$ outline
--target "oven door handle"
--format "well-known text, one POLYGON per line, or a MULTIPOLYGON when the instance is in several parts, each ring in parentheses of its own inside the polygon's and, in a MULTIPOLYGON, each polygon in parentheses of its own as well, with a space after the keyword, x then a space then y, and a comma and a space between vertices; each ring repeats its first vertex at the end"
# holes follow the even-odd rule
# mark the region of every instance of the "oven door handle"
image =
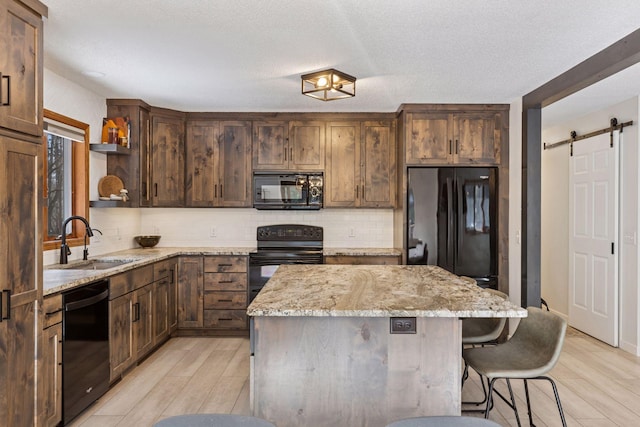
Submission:
POLYGON ((308 259, 278 259, 274 258, 264 259, 250 259, 250 266, 268 266, 272 265, 295 264, 322 264, 322 258, 308 259))

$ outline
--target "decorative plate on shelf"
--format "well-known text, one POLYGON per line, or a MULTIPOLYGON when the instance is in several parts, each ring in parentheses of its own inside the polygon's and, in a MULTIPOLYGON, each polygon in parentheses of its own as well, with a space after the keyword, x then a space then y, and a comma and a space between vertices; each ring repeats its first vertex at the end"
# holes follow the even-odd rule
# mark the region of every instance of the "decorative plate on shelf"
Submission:
POLYGON ((98 191, 100 196, 104 197, 108 197, 112 194, 119 195, 121 190, 124 188, 124 184, 120 178, 114 175, 107 175, 99 180, 98 187, 98 191))

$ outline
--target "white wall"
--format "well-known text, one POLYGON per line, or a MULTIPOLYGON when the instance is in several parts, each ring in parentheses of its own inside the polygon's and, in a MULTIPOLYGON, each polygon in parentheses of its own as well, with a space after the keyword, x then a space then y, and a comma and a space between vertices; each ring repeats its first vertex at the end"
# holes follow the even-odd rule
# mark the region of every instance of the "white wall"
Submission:
MULTIPOLYGON (((620 123, 633 120, 634 126, 624 129, 620 150, 621 157, 620 236, 620 347, 635 354, 639 354, 638 310, 640 306, 638 292, 638 256, 637 237, 639 226, 638 204, 639 180, 638 171, 639 163, 638 136, 639 98, 636 96, 626 101, 551 128, 544 128, 544 109, 543 113, 543 142, 552 143, 569 138, 570 132, 574 129, 579 136, 608 126, 611 118, 616 117, 620 123), (631 239, 623 240, 624 235, 631 236, 631 239)), ((569 145, 542 151, 542 221, 541 240, 542 248, 541 271, 541 284, 542 294, 552 310, 564 316, 568 314, 569 251, 568 247, 569 201, 569 145)))

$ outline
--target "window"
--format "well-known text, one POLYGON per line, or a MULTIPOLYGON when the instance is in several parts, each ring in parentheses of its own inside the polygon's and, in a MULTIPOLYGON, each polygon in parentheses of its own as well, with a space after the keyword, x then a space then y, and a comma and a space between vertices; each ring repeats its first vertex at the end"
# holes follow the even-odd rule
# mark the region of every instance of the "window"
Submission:
MULTIPOLYGON (((61 242, 60 237, 63 231, 61 227, 64 219, 72 215, 80 215, 88 219, 89 208, 88 195, 89 157, 89 125, 45 109, 44 114, 45 129, 43 140, 44 158, 43 179, 44 198, 43 221, 43 250, 49 250, 59 248, 61 242)), ((85 226, 73 220, 67 227, 67 245, 72 246, 84 245, 85 226)))

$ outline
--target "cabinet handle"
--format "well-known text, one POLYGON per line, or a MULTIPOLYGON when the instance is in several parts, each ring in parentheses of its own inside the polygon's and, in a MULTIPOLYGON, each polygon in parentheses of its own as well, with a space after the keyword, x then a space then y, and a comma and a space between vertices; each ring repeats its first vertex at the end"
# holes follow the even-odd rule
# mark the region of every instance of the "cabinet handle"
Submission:
POLYGON ((155 193, 154 197, 158 197, 158 184, 156 183, 154 183, 154 195, 155 193))
POLYGON ((230 318, 219 318, 220 321, 231 321, 234 319, 230 318))
POLYGON ((234 283, 234 281, 232 280, 223 280, 225 281, 220 281, 217 283, 223 284, 227 284, 234 283))
POLYGON ((455 154, 458 154, 459 152, 459 140, 457 139, 456 138, 455 154))
POLYGON ((287 152, 288 150, 285 146, 284 151, 284 160, 286 163, 287 159, 287 152))
POLYGON ((169 272, 170 270, 170 284, 173 284, 174 282, 174 269, 170 269, 169 272))
POLYGON ((232 300, 230 299, 220 299, 217 301, 222 302, 232 302, 232 300))
POLYGON ((217 184, 214 184, 214 199, 217 198, 217 184))
POLYGON ((159 274, 162 275, 166 273, 167 271, 167 269, 165 268, 160 270, 159 269, 159 274))
POLYGON ((222 200, 223 196, 223 184, 220 184, 220 197, 222 200))
POLYGON ((47 312, 46 311, 45 316, 51 316, 62 311, 62 308, 55 310, 51 312, 47 312))
MULTIPOLYGON (((7 81, 7 87, 6 94, 7 102, 5 103, 0 104, 2 106, 9 106, 10 104, 10 76, 6 75, 2 75, 0 72, 0 79, 6 79, 7 81)), ((0 80, 0 102, 2 102, 2 83, 0 80)))
POLYGON ((0 322, 3 320, 10 320, 11 314, 11 290, 5 289, 7 290, 3 290, 0 294, 0 322), (2 310, 3 300, 2 295, 6 294, 6 301, 7 313, 5 316, 2 310))
POLYGON ((356 185, 356 199, 360 198, 359 197, 359 187, 360 186, 356 185))
POLYGON ((293 161, 293 154, 292 150, 294 149, 290 148, 289 151, 290 151, 290 155, 289 157, 290 161, 293 161))
POLYGON ((140 304, 138 303, 133 304, 134 316, 133 323, 134 323, 140 320, 140 304))
POLYGON ((151 133, 150 124, 150 120, 146 120, 146 137, 147 141, 146 154, 146 193, 145 197, 148 202, 150 199, 150 185, 151 173, 150 150, 150 143, 151 133))
POLYGON ((450 138, 449 143, 449 153, 450 155, 453 154, 452 141, 450 138))
POLYGON ((232 265, 233 264, 229 264, 221 263, 222 264, 218 264, 219 269, 221 267, 231 267, 232 265))

